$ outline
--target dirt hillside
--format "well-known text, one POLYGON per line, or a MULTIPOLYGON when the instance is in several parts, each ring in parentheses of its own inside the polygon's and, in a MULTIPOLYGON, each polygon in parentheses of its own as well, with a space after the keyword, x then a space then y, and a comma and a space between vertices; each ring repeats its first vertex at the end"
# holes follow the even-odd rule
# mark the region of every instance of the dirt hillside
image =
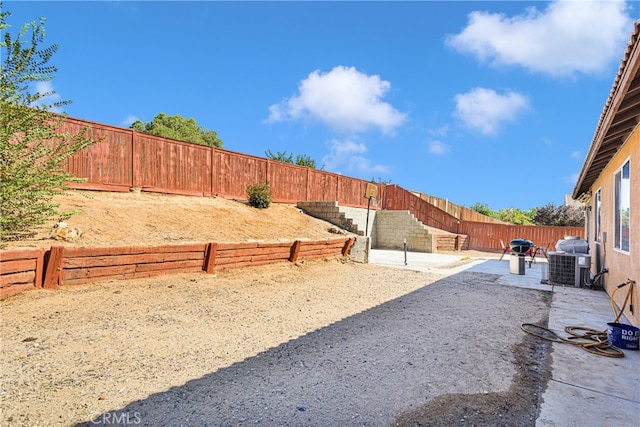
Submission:
MULTIPOLYGON (((273 204, 267 209, 256 209, 243 202, 219 198, 197 197, 140 192, 120 193, 85 191, 71 191, 67 195, 59 196, 53 201, 60 204, 61 211, 74 210, 79 212, 66 221, 69 227, 73 226, 83 232, 81 238, 74 242, 61 244, 72 246, 101 246, 162 245, 180 243, 208 242, 287 241, 302 239, 316 240, 335 237, 337 229, 330 224, 304 214, 293 205, 273 204)), ((45 227, 32 239, 8 243, 8 248, 47 247, 59 243, 49 237, 53 222, 45 227)))

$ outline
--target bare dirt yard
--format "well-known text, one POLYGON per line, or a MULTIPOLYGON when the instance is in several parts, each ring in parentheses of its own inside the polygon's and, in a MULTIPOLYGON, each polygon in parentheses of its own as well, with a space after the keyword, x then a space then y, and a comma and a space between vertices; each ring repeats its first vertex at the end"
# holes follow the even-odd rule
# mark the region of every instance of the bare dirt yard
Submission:
MULTIPOLYGON (((56 197, 55 202, 60 204, 60 211, 79 211, 66 222, 82 231, 82 237, 75 242, 63 244, 71 246, 116 246, 139 245, 166 245, 178 243, 207 242, 230 242, 294 240, 298 238, 320 239, 337 237, 329 230, 332 225, 301 213, 294 205, 273 204, 267 209, 254 209, 243 202, 216 198, 195 197, 142 192, 118 193, 86 191, 73 191, 66 195, 56 197)), ((49 247, 57 242, 50 239, 50 229, 44 229, 32 239, 16 242, 9 242, 9 249, 17 247, 49 247)))
MULTIPOLYGON (((290 426, 419 426, 534 426, 540 396, 548 376, 548 348, 544 341, 536 341, 518 329, 521 322, 546 324, 549 301, 534 291, 497 286, 495 275, 459 271, 448 274, 416 272, 355 263, 342 259, 281 264, 203 274, 185 274, 66 287, 58 291, 28 291, 1 302, 0 402, 1 426, 96 425, 203 426, 285 425, 290 426)), ((75 192, 57 199, 63 207, 81 211, 67 222, 83 231, 81 240, 64 245, 87 246, 155 245, 188 242, 237 242, 335 238, 337 229, 327 223, 304 215, 293 206, 273 205, 267 210, 256 210, 239 201, 139 193, 75 192)), ((45 230, 33 239, 10 243, 9 247, 48 247, 55 243, 45 230)), ((488 254, 460 252, 460 264, 488 254)))

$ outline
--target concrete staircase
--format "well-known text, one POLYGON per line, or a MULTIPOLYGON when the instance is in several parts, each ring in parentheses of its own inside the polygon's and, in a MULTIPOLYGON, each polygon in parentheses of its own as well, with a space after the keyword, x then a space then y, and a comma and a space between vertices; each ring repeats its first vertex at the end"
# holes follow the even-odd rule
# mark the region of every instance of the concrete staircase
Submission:
MULTIPOLYGON (((340 228, 360 236, 364 236, 367 222, 367 210, 360 208, 342 207, 335 201, 314 201, 312 202, 298 202, 297 207, 312 216, 329 222, 340 228)), ((369 215, 369 231, 368 235, 371 235, 371 231, 375 220, 376 210, 370 210, 369 215)))
MULTIPOLYGON (((408 211, 378 210, 370 210, 368 223, 369 229, 367 234, 371 239, 371 247, 383 249, 403 249, 406 240, 408 250, 413 251, 432 253, 440 251, 452 251, 468 248, 468 236, 448 232, 424 225, 412 214, 408 211)), ((359 236, 364 236, 367 222, 367 210, 363 208, 340 207, 336 201, 315 201, 313 202, 298 202, 297 207, 309 215, 326 221, 359 236)))

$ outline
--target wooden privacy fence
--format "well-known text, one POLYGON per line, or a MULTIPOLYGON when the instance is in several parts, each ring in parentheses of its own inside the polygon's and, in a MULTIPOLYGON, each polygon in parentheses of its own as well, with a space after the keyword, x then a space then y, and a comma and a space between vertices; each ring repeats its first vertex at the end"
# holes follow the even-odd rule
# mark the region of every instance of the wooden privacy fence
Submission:
POLYGON ((485 222, 503 224, 507 224, 509 223, 485 215, 471 209, 452 203, 447 199, 444 199, 421 193, 412 191, 412 193, 431 204, 457 218, 461 220, 481 222, 485 222))
MULTIPOLYGON (((305 167, 196 144, 155 136, 127 129, 66 117, 61 123, 61 131, 76 134, 86 129, 87 134, 98 142, 74 154, 65 164, 65 171, 87 181, 80 183, 69 183, 70 188, 116 191, 128 191, 132 188, 139 188, 145 191, 203 196, 217 195, 226 198, 247 199, 246 186, 269 181, 273 203, 296 203, 300 201, 338 201, 342 206, 367 207, 367 200, 364 196, 368 181, 305 167)), ((378 184, 380 195, 384 194, 384 184, 378 184)))
POLYGON ((423 198, 396 185, 386 186, 383 202, 383 208, 391 210, 408 210, 421 222, 425 225, 447 231, 457 236, 440 235, 436 237, 436 249, 451 250, 454 246, 455 250, 464 249, 470 249, 488 251, 502 251, 501 240, 506 246, 512 239, 521 238, 531 240, 537 245, 543 247, 553 247, 557 241, 567 236, 578 236, 584 238, 584 227, 520 225, 504 223, 496 223, 461 220, 436 207, 423 198), (455 245, 448 241, 456 238, 455 245))
MULTIPOLYGON (((145 191, 203 196, 217 196, 234 199, 247 199, 246 186, 269 181, 273 203, 296 203, 300 201, 336 201, 342 206, 367 208, 367 200, 364 196, 369 181, 215 148, 154 136, 128 129, 71 118, 63 118, 60 130, 74 134, 86 128, 88 135, 99 141, 69 158, 64 170, 88 181, 81 183, 70 183, 69 187, 113 191, 128 191, 132 188, 139 188, 145 191)), ((468 210, 456 211, 457 217, 438 207, 443 200, 425 199, 396 185, 378 184, 380 205, 373 209, 408 210, 423 224, 460 235, 454 247, 485 250, 501 250, 500 239, 506 244, 511 240, 520 237, 529 239, 540 245, 552 244, 566 235, 584 236, 584 230, 579 227, 556 227, 520 226, 490 222, 480 226, 481 215, 468 210)), ((452 245, 443 237, 443 247, 452 245)), ((445 201, 445 210, 450 205, 445 201)))
POLYGON ((96 281, 141 278, 169 274, 192 272, 212 273, 216 270, 231 268, 248 267, 281 262, 318 259, 348 255, 354 242, 355 238, 341 238, 337 239, 315 241, 297 240, 293 242, 265 243, 209 243, 144 247, 115 247, 73 248, 61 246, 54 246, 49 250, 14 250, 0 251, 0 300, 27 289, 37 288, 56 289, 64 285, 84 284, 96 281))
POLYGON ((538 246, 553 249, 557 241, 562 239, 566 236, 578 236, 584 239, 584 227, 545 226, 502 224, 498 224, 467 221, 461 221, 459 231, 462 234, 469 235, 469 249, 489 251, 502 251, 501 241, 507 246, 511 240, 521 238, 533 241, 538 246))
POLYGON ((404 189, 396 185, 388 185, 385 190, 385 194, 383 200, 383 209, 394 210, 405 210, 409 211, 423 224, 453 233, 458 233, 460 220, 422 199, 411 192, 404 189))

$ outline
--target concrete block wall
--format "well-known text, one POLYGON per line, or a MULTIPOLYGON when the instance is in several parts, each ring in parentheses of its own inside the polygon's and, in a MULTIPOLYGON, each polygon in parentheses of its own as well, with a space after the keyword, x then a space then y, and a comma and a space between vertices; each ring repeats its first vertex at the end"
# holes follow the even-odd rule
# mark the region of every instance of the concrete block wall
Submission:
MULTIPOLYGON (((356 239, 356 246, 362 245, 362 250, 354 251, 352 248, 352 255, 357 252, 363 254, 358 256, 368 260, 368 252, 369 248, 392 249, 403 249, 405 238, 408 246, 408 250, 431 253, 435 252, 435 238, 424 225, 417 220, 409 211, 397 211, 377 210, 369 209, 368 234, 370 238, 365 243, 361 240, 356 239)), ((367 222, 367 208, 340 207, 336 201, 317 201, 315 202, 298 202, 297 207, 310 215, 328 222, 359 236, 364 236, 364 232, 367 222)))
MULTIPOLYGON (((367 209, 360 208, 344 207, 339 206, 336 201, 316 201, 312 202, 298 202, 297 207, 310 215, 331 223, 343 229, 363 237, 364 236, 367 222, 367 209)), ((372 235, 371 234, 375 220, 376 210, 369 210, 369 230, 368 235, 372 235)))
MULTIPOLYGON (((364 231, 367 226, 367 209, 363 208, 345 207, 339 207, 340 212, 344 214, 345 218, 350 220, 352 224, 359 230, 355 233, 361 236, 365 235, 364 231)), ((374 226, 375 218, 377 211, 370 208, 369 212, 368 229, 367 236, 371 236, 374 226)))
POLYGON ((374 248, 387 249, 404 249, 404 240, 406 239, 408 250, 412 251, 434 253, 433 240, 433 236, 425 226, 421 223, 408 211, 390 211, 384 210, 376 212, 376 217, 374 229, 372 236, 372 245, 374 248))

